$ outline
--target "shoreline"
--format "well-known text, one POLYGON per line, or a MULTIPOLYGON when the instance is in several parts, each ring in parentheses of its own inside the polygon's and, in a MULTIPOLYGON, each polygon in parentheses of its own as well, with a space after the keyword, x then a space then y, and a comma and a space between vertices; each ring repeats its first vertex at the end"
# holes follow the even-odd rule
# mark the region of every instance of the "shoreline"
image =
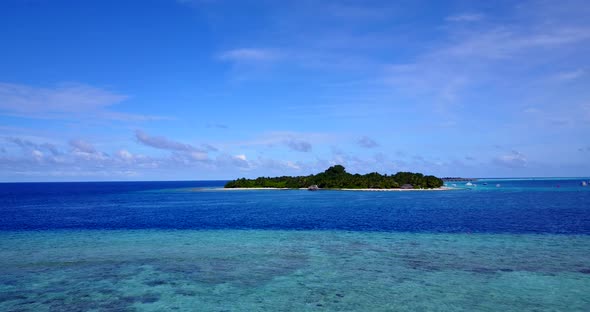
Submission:
MULTIPOLYGON (((365 188, 361 189, 356 189, 344 188, 340 189, 334 188, 329 188, 319 189, 316 191, 326 191, 324 190, 333 191, 353 191, 372 192, 411 191, 442 191, 457 190, 461 188, 447 187, 444 186, 439 188, 423 189, 403 189, 399 188, 383 189, 369 189, 365 188)), ((274 190, 278 191, 283 190, 308 190, 308 188, 273 188, 269 187, 267 188, 263 187, 241 188, 226 188, 220 187, 218 188, 207 188, 203 189, 197 188, 192 190, 197 191, 203 190, 218 191, 237 191, 260 190, 274 190)))

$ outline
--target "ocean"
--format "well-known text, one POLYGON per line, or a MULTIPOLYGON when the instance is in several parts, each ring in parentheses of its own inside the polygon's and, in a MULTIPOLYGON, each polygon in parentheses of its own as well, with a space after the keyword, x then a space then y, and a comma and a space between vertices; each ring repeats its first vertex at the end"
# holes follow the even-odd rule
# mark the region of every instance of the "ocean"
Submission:
POLYGON ((448 191, 411 191, 389 192, 278 190, 222 191, 223 181, 166 182, 0 183, 0 311, 504 311, 590 311, 590 187, 581 187, 580 179, 483 179, 468 187, 465 182, 447 182, 459 189, 448 191))

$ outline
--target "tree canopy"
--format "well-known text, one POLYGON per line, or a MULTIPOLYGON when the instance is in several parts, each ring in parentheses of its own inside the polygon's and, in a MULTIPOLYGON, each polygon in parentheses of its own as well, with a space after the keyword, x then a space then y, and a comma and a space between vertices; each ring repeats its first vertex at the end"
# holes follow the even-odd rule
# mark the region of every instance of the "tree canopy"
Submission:
POLYGON ((304 176, 261 177, 254 179, 241 178, 227 182, 224 188, 254 188, 258 187, 269 188, 306 188, 316 184, 320 188, 338 189, 342 188, 359 189, 384 189, 399 188, 405 184, 410 184, 414 188, 437 188, 443 186, 443 181, 435 176, 409 172, 399 172, 393 175, 382 174, 375 172, 362 175, 347 173, 343 165, 335 165, 320 173, 314 175, 304 176))

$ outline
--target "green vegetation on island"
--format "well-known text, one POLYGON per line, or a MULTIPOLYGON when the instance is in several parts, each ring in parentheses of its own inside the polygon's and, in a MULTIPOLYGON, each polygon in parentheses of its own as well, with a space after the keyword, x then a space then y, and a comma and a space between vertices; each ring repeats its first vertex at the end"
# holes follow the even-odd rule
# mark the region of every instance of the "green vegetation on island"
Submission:
POLYGON ((228 182, 224 188, 308 188, 315 185, 320 188, 335 189, 383 189, 406 188, 440 188, 443 184, 443 180, 431 175, 424 175, 420 173, 404 172, 399 172, 393 175, 383 175, 376 172, 365 174, 351 174, 345 171, 344 167, 340 165, 336 165, 329 168, 325 171, 314 175, 304 176, 261 177, 254 179, 250 179, 242 178, 228 182))

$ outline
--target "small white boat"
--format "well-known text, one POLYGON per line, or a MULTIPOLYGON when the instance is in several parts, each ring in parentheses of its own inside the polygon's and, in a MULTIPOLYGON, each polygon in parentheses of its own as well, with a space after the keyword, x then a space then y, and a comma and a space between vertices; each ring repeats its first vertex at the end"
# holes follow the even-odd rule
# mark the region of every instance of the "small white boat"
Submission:
POLYGON ((464 185, 468 186, 472 186, 474 185, 470 182, 468 182, 464 185))
POLYGON ((580 185, 584 187, 588 185, 589 184, 585 181, 583 181, 580 183, 582 184, 580 185))

